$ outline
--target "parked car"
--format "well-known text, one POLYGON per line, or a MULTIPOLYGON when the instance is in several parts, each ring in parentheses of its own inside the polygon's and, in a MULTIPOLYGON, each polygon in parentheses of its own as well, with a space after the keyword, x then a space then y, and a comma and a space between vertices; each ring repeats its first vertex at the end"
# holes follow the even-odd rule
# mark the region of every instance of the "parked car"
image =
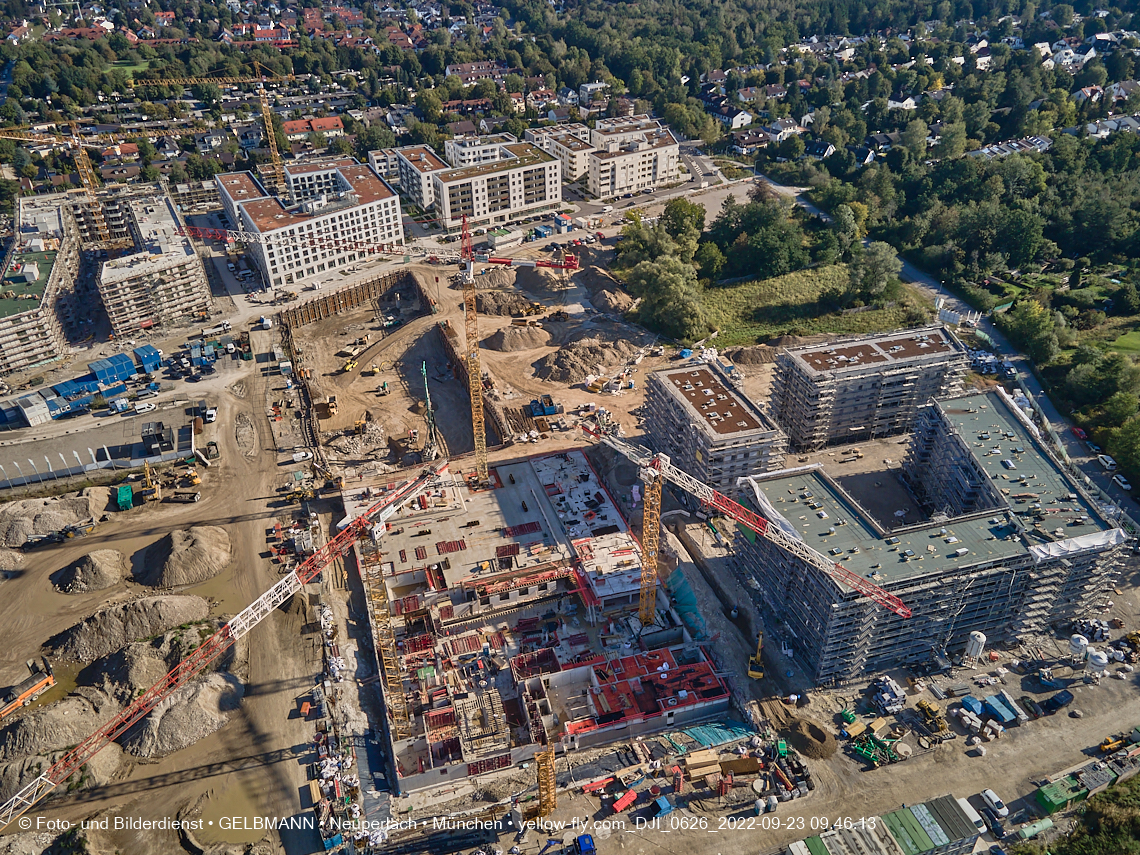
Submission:
POLYGON ((1076 438, 1083 441, 1087 441, 1088 437, 1087 433, 1081 428, 1076 426, 1071 427, 1071 431, 1076 438))
POLYGON ((1023 696, 1018 699, 1020 704, 1025 711, 1031 718, 1036 719, 1044 716, 1045 712, 1037 701, 1027 696, 1023 696))
POLYGON ((1104 469, 1110 472, 1114 472, 1117 468, 1117 463, 1112 457, 1106 454, 1100 453, 1097 458, 1104 469))
POLYGON ((218 413, 217 408, 213 407, 209 408, 205 411, 204 420, 205 423, 211 423, 216 421, 218 413))
POLYGON ((1004 803, 992 789, 988 788, 982 791, 981 796, 988 806, 998 817, 1003 818, 1008 817, 1009 810, 1004 803))
POLYGON ((981 814, 986 825, 994 839, 999 841, 1003 839, 1006 835, 1004 827, 995 812, 990 807, 982 807, 981 814))
POLYGON ((1122 489, 1126 491, 1131 491, 1132 487, 1131 485, 1124 476, 1119 473, 1113 476, 1113 481, 1122 489))
POLYGON ((134 405, 134 413, 140 414, 152 412, 156 410, 156 405, 151 402, 139 402, 134 405))
POLYGON ((988 851, 988 855, 1007 855, 1006 851, 998 844, 994 844, 990 846, 988 851))
POLYGON ((1046 714, 1051 715, 1068 705, 1074 700, 1073 694, 1065 689, 1047 699, 1043 705, 1046 714))

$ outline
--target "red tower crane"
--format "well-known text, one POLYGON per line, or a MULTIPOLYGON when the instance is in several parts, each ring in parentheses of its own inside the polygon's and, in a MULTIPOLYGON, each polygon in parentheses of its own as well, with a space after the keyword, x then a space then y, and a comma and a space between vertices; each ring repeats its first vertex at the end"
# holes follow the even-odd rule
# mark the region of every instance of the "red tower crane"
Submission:
POLYGON ((171 694, 202 673, 236 642, 311 581, 338 556, 344 555, 363 532, 389 518, 407 501, 417 496, 437 480, 447 468, 447 460, 432 464, 417 477, 386 493, 380 500, 354 519, 330 541, 233 618, 165 676, 112 719, 68 752, 52 766, 0 806, 0 830, 25 813, 78 770, 96 754, 140 721, 171 694))

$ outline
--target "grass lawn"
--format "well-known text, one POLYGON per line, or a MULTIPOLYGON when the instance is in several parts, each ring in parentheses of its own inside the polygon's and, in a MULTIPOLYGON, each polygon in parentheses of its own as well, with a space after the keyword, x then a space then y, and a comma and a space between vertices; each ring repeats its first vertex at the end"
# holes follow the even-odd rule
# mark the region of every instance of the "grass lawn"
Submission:
POLYGON ((1140 330, 1133 330, 1118 337, 1108 345, 1108 350, 1128 354, 1140 354, 1140 330))
POLYGON ((149 61, 144 60, 138 63, 132 63, 125 60, 113 62, 111 65, 111 69, 121 70, 132 76, 138 72, 149 70, 149 61))
POLYGON ((923 303, 911 289, 905 288, 902 299, 890 308, 845 313, 829 312, 819 302, 820 295, 830 287, 847 283, 847 270, 844 264, 798 271, 776 278, 705 289, 704 308, 711 323, 719 329, 718 346, 757 344, 784 334, 808 335, 820 333, 853 334, 880 332, 906 326, 907 304, 923 303))

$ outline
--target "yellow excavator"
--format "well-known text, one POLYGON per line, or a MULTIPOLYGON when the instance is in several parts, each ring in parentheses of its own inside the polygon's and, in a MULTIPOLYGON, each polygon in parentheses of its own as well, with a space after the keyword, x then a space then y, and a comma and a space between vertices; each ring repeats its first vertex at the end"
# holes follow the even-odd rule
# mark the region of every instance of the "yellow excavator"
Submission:
POLYGON ((755 655, 749 657, 748 668, 748 674, 750 678, 757 679, 762 679, 765 675, 762 660, 763 636, 761 632, 758 636, 757 646, 755 655))

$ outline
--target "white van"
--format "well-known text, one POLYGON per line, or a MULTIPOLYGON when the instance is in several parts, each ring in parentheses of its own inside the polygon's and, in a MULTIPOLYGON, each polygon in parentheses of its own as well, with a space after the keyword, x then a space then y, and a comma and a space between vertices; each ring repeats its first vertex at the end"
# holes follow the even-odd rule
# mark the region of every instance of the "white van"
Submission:
POLYGON ((1105 454, 1099 454, 1097 458, 1100 463, 1106 471, 1113 472, 1117 469, 1116 461, 1111 457, 1105 454))
POLYGON ((965 798, 956 798, 957 802, 967 817, 975 826, 980 834, 986 833, 987 829, 982 818, 978 813, 968 802, 965 798))

